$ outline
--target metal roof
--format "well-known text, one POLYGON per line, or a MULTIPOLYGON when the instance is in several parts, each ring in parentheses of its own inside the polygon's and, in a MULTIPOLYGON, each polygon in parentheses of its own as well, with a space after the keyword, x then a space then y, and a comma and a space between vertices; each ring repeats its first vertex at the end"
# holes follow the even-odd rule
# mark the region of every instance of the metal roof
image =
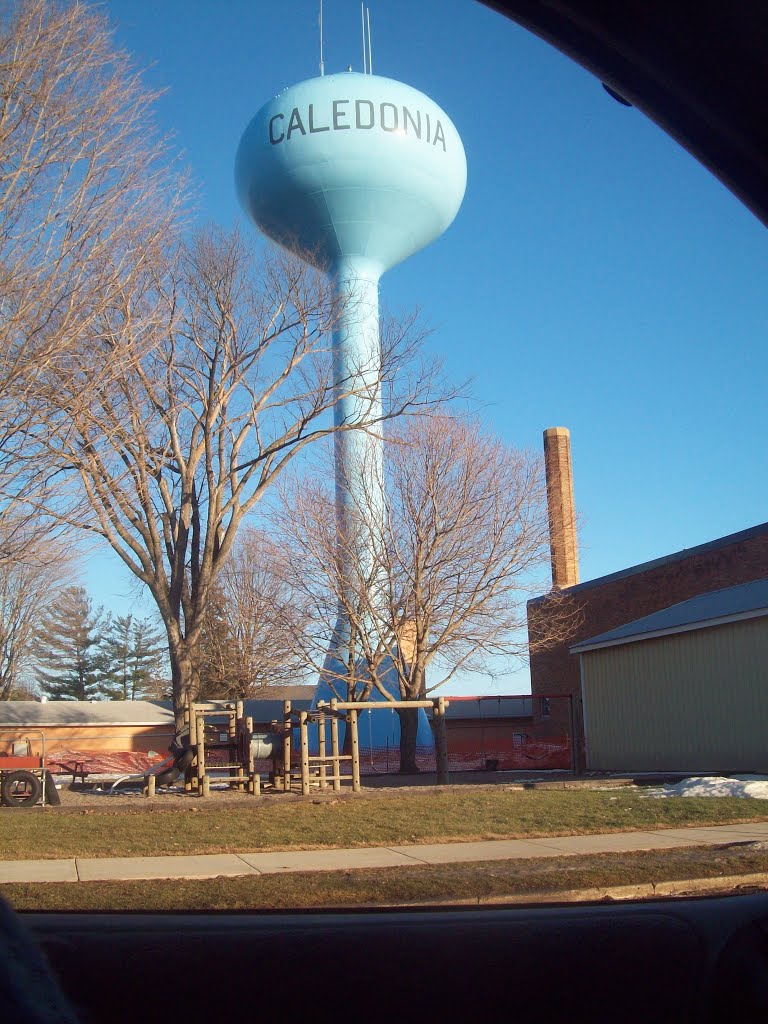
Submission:
MULTIPOLYGON (((0 701, 0 727, 34 728, 59 726, 166 726, 173 732, 174 720, 171 701, 116 701, 104 700, 84 701, 0 701)), ((267 723, 283 718, 283 700, 290 699, 295 710, 309 710, 314 686, 269 687, 270 699, 244 700, 244 715, 253 717, 255 723, 267 723)), ((229 702, 221 701, 222 707, 229 702)))
MULTIPOLYGON (((284 701, 271 699, 267 700, 256 699, 244 701, 244 716, 253 718, 254 724, 268 724, 274 721, 281 721, 283 717, 283 707, 284 701)), ((292 711, 309 711, 312 703, 311 699, 292 699, 292 711)))
POLYGON ((471 696, 463 697, 447 696, 446 718, 463 720, 482 719, 517 718, 528 718, 533 716, 533 704, 531 696, 492 696, 471 696))
MULTIPOLYGON (((282 719, 284 700, 291 700, 293 710, 299 711, 311 709, 311 698, 314 691, 314 686, 302 687, 269 688, 283 693, 293 692, 303 694, 301 698, 292 697, 287 695, 278 699, 271 697, 267 699, 243 699, 243 717, 252 717, 255 724, 263 724, 282 719)), ((234 701, 226 700, 202 701, 207 706, 221 705, 222 715, 234 701)), ((157 702, 158 706, 170 711, 173 704, 169 701, 157 702)))
MULTIPOLYGON (((247 699, 245 703, 255 700, 261 702, 290 700, 295 701, 312 700, 315 690, 315 684, 297 684, 293 685, 273 685, 267 686, 257 691, 258 697, 247 699)), ((165 708, 171 708, 173 703, 169 700, 160 700, 151 702, 165 708)), ((208 702, 214 704, 218 703, 223 704, 234 702, 235 698, 229 698, 225 700, 212 700, 208 702)))
POLYGON ((173 727, 174 720, 171 711, 152 702, 142 701, 72 701, 63 700, 42 702, 32 701, 0 701, 0 725, 17 727, 114 725, 151 726, 163 725, 173 727))
POLYGON ((671 606, 591 638, 586 639, 570 648, 571 653, 581 653, 606 647, 644 640, 691 630, 707 628, 745 619, 768 616, 768 579, 762 579, 736 586, 706 593, 671 606))
MULTIPOLYGON (((768 535, 768 522, 735 533, 718 538, 711 541, 675 552, 586 581, 564 589, 560 593, 565 593, 569 596, 660 567, 713 551, 764 535, 768 535)), ((532 605, 545 602, 551 599, 552 592, 531 599, 527 604, 532 605)))

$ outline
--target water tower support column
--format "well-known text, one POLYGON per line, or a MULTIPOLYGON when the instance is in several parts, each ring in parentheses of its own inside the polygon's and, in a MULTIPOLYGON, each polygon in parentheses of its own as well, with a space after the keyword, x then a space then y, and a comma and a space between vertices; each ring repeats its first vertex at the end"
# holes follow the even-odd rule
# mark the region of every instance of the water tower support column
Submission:
MULTIPOLYGON (((334 337, 334 380, 337 394, 335 421, 337 426, 359 425, 359 429, 343 430, 335 434, 336 512, 340 561, 346 600, 354 605, 363 585, 374 602, 379 551, 383 538, 385 511, 383 464, 381 373, 381 352, 379 326, 378 277, 376 271, 352 260, 343 260, 337 266, 334 278, 340 305, 339 319, 334 337)), ((334 644, 346 662, 344 649, 351 641, 348 618, 341 600, 334 644)))

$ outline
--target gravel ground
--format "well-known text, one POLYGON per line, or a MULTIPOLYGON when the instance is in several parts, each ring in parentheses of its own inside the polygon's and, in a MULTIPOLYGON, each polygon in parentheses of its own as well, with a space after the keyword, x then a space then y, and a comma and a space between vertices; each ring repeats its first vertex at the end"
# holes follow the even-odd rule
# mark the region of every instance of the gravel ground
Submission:
MULTIPOLYGON (((58 811, 84 811, 112 813, 116 810, 129 812, 199 810, 207 806, 253 806, 254 798, 246 794, 224 788, 213 788, 210 797, 205 801, 179 787, 161 789, 153 800, 146 799, 138 788, 112 794, 107 790, 83 788, 80 784, 71 789, 68 782, 62 782, 59 792, 62 806, 58 811)), ((520 773, 505 773, 464 772, 452 773, 449 791, 469 785, 488 789, 503 786, 516 789, 521 787, 545 789, 584 788, 600 788, 632 785, 631 779, 598 780, 575 778, 569 774, 560 772, 547 776, 520 773)), ((349 785, 345 785, 341 793, 313 791, 312 796, 304 798, 298 793, 287 794, 266 789, 262 795, 268 800, 309 800, 320 802, 342 799, 383 799, 395 797, 402 793, 417 793, 433 788, 437 791, 445 792, 446 787, 436 787, 434 774, 419 776, 364 776, 362 793, 353 794, 349 785)))

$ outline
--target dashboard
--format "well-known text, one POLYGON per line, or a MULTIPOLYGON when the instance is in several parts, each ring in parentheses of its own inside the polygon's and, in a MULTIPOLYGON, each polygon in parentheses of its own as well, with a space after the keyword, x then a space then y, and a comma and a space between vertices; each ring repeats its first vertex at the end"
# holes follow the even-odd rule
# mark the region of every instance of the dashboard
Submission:
POLYGON ((21 915, 35 942, 43 949, 62 988, 82 1022, 193 1021, 442 1021, 647 1022, 727 1022, 766 1019, 768 1008, 768 894, 583 906, 269 914, 27 914, 21 915))

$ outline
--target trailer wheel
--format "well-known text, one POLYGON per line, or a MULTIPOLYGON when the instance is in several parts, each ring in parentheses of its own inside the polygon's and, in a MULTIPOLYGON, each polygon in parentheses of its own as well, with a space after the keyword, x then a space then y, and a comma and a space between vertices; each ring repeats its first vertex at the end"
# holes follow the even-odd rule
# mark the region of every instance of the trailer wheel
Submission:
POLYGON ((7 807, 29 807, 35 805, 40 798, 42 789, 41 782, 37 776, 30 772, 19 770, 4 774, 0 786, 0 802, 7 807))

